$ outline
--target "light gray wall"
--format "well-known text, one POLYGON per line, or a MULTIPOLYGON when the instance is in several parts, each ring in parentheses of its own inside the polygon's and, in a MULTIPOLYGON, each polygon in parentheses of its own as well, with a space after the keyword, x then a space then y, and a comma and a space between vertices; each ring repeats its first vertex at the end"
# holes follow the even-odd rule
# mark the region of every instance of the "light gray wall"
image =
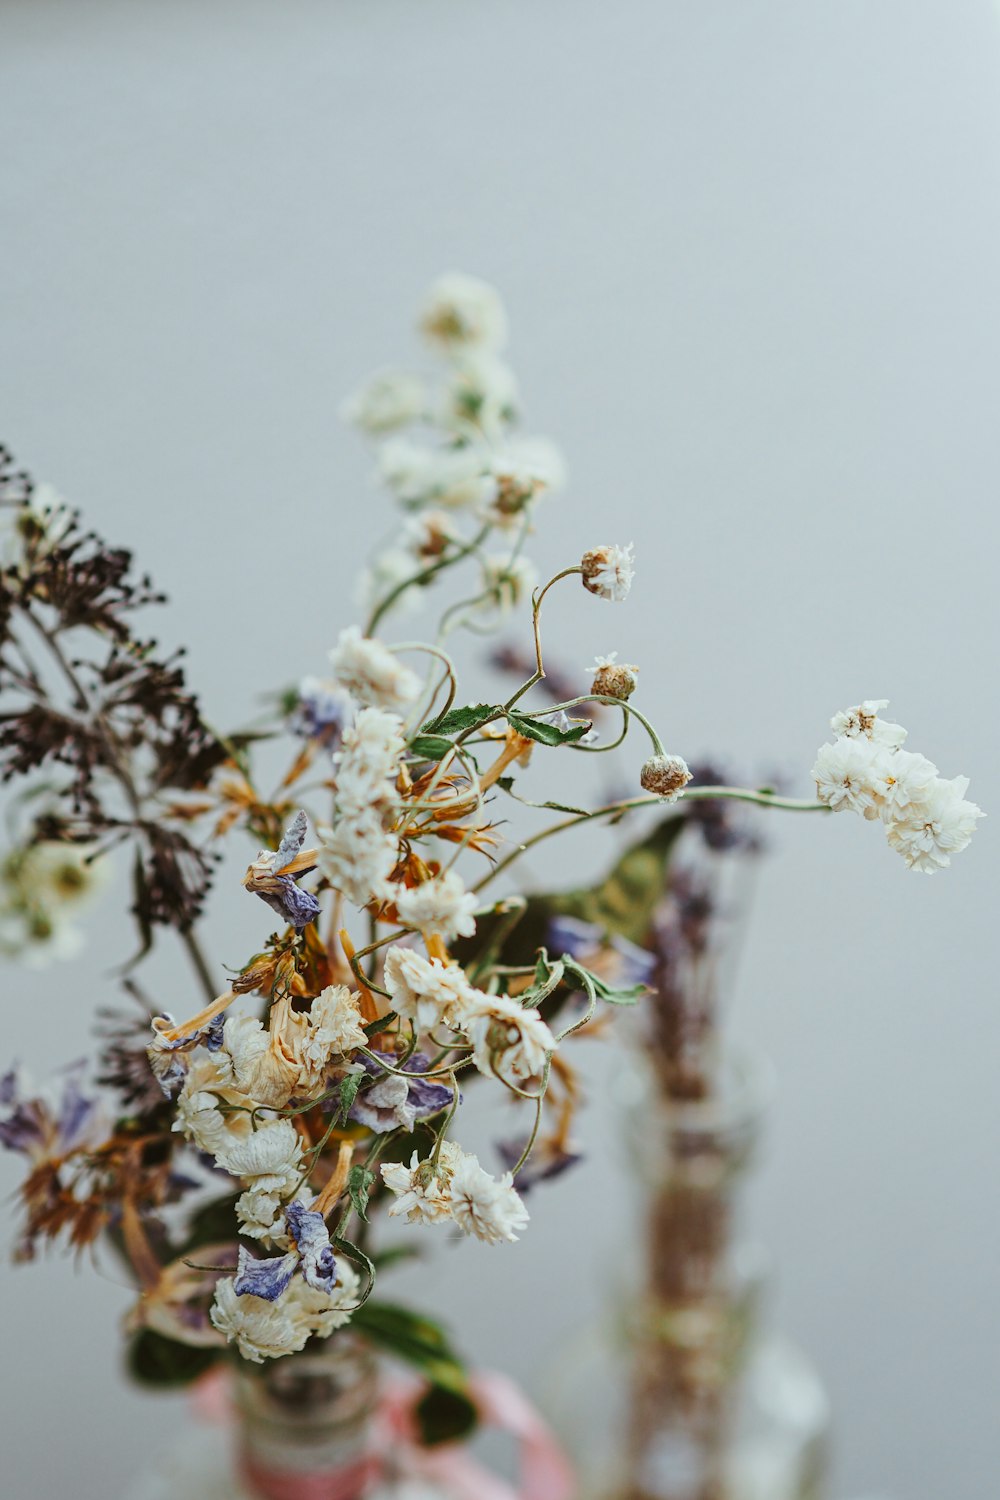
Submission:
MULTIPOLYGON (((261 690, 322 666, 371 535, 366 455, 335 419, 337 400, 365 369, 399 353, 414 299, 440 269, 468 268, 503 286, 531 420, 566 446, 574 483, 543 519, 535 554, 553 567, 604 537, 635 538, 641 571, 630 606, 612 615, 581 598, 550 614, 551 651, 573 666, 610 647, 642 663, 642 697, 684 754, 723 748, 739 760, 807 771, 832 710, 863 695, 889 694, 914 743, 950 774, 965 772, 993 816, 953 870, 930 881, 911 875, 858 820, 784 821, 765 878, 735 1003, 739 1028, 770 1050, 781 1078, 779 1107, 752 1214, 781 1261, 780 1315, 824 1369, 837 1407, 843 1490, 880 1487, 899 1500, 981 1500, 995 1490, 998 1294, 995 698, 1000 216, 1000 28, 986 0, 653 0, 480 3, 7 3, 0 7, 0 416, 19 458, 80 503, 109 538, 134 543, 172 597, 162 634, 192 643, 192 675, 221 723, 243 718, 261 690)), ((108 1280, 61 1262, 3 1274, 4 1496, 110 1500, 142 1454, 174 1433, 179 1407, 132 1394, 115 1375, 116 1321, 128 1298, 108 1280)), ((600 1067, 592 1061, 591 1168, 540 1200, 525 1242, 411 1277, 414 1295, 448 1297, 474 1354, 538 1382, 539 1360, 596 1308, 619 1237, 600 1067)), ((9 979, 3 1048, 43 1067, 79 1053, 124 937, 106 910, 87 961, 32 982, 9 979)), ((256 914, 234 886, 220 896, 215 955, 237 963, 257 937, 256 914)), ((186 1004, 180 968, 172 1008, 186 1004)))

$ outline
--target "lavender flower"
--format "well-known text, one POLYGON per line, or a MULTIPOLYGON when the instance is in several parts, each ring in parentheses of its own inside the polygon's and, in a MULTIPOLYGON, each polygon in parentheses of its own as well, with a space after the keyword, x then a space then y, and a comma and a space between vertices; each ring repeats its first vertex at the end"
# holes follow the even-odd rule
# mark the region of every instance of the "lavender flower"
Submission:
POLYGON ((308 825, 306 814, 300 810, 284 834, 276 851, 262 850, 249 868, 244 880, 245 888, 258 895, 291 926, 300 931, 318 916, 321 907, 316 897, 298 887, 296 880, 314 866, 296 870, 294 875, 283 872, 295 862, 303 847, 308 825))

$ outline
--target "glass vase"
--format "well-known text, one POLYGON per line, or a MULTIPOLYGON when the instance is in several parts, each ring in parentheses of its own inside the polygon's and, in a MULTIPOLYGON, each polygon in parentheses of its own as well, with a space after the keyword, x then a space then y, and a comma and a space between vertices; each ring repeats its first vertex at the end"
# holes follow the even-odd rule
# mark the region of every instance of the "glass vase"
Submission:
POLYGON ((804 1355, 765 1328, 767 1257, 742 1234, 739 1207, 742 1187, 756 1149, 769 1095, 770 1069, 747 1054, 726 1058, 716 1071, 712 1091, 701 1098, 673 1098, 651 1068, 632 1063, 624 1071, 626 1130, 631 1168, 643 1197, 635 1216, 639 1254, 607 1324, 561 1365, 575 1374, 561 1378, 555 1424, 573 1453, 581 1476, 579 1500, 819 1500, 824 1490, 828 1405, 821 1385, 804 1355))
POLYGON ((125 1500, 437 1500, 441 1492, 432 1486, 392 1478, 392 1459, 377 1431, 378 1372, 370 1347, 343 1333, 303 1351, 259 1366, 240 1361, 231 1376, 212 1376, 194 1403, 197 1417, 181 1429, 178 1439, 128 1491, 125 1500))

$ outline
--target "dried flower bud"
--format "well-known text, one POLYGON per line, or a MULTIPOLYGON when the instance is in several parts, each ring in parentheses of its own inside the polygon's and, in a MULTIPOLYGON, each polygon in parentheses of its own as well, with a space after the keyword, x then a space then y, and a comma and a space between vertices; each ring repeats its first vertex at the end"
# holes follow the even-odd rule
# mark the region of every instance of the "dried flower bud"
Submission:
POLYGON ((594 673, 591 691, 596 695, 611 697, 624 701, 630 697, 637 685, 638 666, 617 662, 617 652, 605 657, 598 656, 592 669, 594 673))
POLYGON ((693 778, 684 759, 678 756, 659 754, 651 757, 643 764, 640 775, 640 781, 643 788, 658 795, 663 801, 675 801, 686 784, 693 778))
POLYGON ((586 552, 581 561, 584 588, 600 597, 621 603, 628 595, 634 576, 633 558, 634 548, 630 542, 625 548, 612 545, 604 545, 586 552))

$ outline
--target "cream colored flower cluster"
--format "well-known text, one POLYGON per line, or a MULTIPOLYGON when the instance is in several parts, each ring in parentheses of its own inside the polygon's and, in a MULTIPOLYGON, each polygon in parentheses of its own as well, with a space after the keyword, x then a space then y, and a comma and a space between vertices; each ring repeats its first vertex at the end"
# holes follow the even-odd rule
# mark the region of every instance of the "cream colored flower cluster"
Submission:
POLYGON ((835 715, 830 724, 837 738, 820 748, 813 770, 819 800, 835 811, 852 811, 884 825, 889 846, 901 855, 910 868, 929 875, 950 864, 951 856, 968 846, 983 810, 967 799, 968 777, 941 778, 935 765, 923 755, 902 749, 908 731, 880 716, 888 700, 868 700, 835 715))

